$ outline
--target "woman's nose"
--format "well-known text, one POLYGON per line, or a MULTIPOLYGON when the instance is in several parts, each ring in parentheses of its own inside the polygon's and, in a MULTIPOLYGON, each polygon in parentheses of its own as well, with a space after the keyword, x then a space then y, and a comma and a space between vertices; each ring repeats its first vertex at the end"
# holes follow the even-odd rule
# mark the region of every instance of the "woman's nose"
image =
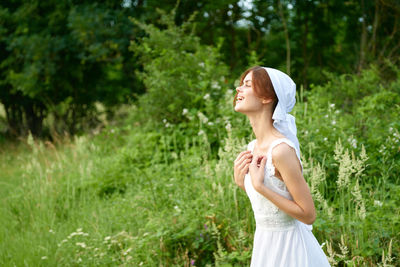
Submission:
POLYGON ((241 89, 241 86, 237 87, 236 86, 236 91, 239 93, 241 89))

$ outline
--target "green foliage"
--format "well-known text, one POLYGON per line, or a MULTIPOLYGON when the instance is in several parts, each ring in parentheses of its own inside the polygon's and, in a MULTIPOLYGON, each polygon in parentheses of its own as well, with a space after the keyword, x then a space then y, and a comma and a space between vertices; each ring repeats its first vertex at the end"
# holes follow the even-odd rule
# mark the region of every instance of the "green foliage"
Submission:
POLYGON ((317 151, 313 148, 334 142, 340 139, 345 147, 360 152, 363 145, 367 151, 370 158, 366 172, 368 181, 377 179, 384 174, 391 183, 399 183, 399 169, 400 125, 397 118, 400 113, 400 88, 398 82, 400 75, 394 81, 385 81, 380 79, 375 68, 363 71, 360 75, 344 75, 334 78, 325 85, 314 86, 312 91, 305 92, 294 110, 296 117, 305 118, 298 120, 299 137, 303 152, 308 154, 312 151, 312 156, 321 162, 325 162, 327 168, 334 169, 333 158, 326 158, 326 153, 334 153, 334 146, 327 146, 325 150, 317 151), (387 163, 391 166, 390 172, 387 163))
POLYGON ((160 11, 161 17, 159 24, 166 28, 162 30, 152 25, 147 25, 134 20, 137 26, 144 30, 147 36, 142 38, 138 43, 132 41, 130 49, 138 55, 144 67, 142 72, 138 73, 147 89, 147 93, 140 97, 139 103, 146 119, 152 118, 159 122, 163 120, 175 124, 185 120, 185 113, 190 112, 196 114, 198 110, 206 111, 206 116, 211 115, 212 111, 216 109, 219 99, 223 96, 226 85, 227 68, 220 60, 218 48, 201 45, 199 38, 189 31, 192 26, 189 21, 178 27, 173 21, 174 13, 166 14, 160 11))

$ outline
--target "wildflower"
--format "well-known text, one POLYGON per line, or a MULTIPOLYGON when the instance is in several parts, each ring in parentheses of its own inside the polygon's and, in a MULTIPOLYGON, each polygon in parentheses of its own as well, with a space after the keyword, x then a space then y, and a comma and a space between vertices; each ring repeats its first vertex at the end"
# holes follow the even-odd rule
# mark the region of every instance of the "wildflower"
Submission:
POLYGON ((199 111, 197 114, 197 115, 202 123, 206 124, 208 122, 208 118, 201 112, 199 111))
POLYGON ((218 83, 218 82, 213 81, 211 85, 211 88, 216 89, 220 89, 221 87, 218 83))
POLYGON ((48 231, 53 234, 54 234, 54 231, 51 229, 48 231))
POLYGON ((204 62, 201 62, 197 65, 204 68, 205 64, 204 62))
POLYGON ((207 224, 204 224, 204 225, 205 230, 209 229, 208 228, 207 224))
POLYGON ((332 125, 335 125, 336 123, 336 121, 334 119, 332 122, 332 125))
POLYGON ((82 242, 77 242, 76 245, 82 247, 82 248, 86 248, 86 244, 82 242))
POLYGON ((192 267, 195 263, 195 260, 192 259, 191 262, 192 267))
POLYGON ((327 141, 329 139, 326 137, 322 140, 327 141))
POLYGON ((112 239, 110 238, 112 237, 108 236, 103 239, 106 241, 112 239))
POLYGON ((41 259, 44 260, 48 259, 48 257, 46 256, 42 256, 41 259))
POLYGON ((208 100, 210 97, 210 93, 209 95, 208 93, 204 95, 203 98, 204 100, 208 100))
POLYGON ((327 114, 323 117, 328 118, 328 114, 327 114))
POLYGON ((204 135, 204 131, 202 130, 201 129, 198 133, 199 137, 201 135, 204 135))
POLYGON ((377 200, 374 200, 374 205, 377 206, 381 207, 383 205, 381 201, 377 200))
POLYGON ((133 248, 128 248, 124 253, 123 251, 123 255, 126 256, 132 249, 133 248))
POLYGON ((110 132, 113 133, 116 131, 113 129, 111 129, 110 132))
POLYGON ((227 131, 231 131, 231 124, 228 122, 225 127, 227 131))
POLYGON ((186 115, 188 113, 188 109, 184 108, 182 112, 182 115, 186 115))
POLYGON ((167 121, 164 117, 163 122, 164 124, 168 122, 167 121))
POLYGON ((165 125, 166 128, 170 127, 171 124, 167 122, 165 125))
POLYGON ((212 122, 208 122, 209 127, 210 126, 213 126, 215 124, 212 122))
POLYGON ((330 104, 330 107, 333 108, 335 107, 335 104, 330 104))

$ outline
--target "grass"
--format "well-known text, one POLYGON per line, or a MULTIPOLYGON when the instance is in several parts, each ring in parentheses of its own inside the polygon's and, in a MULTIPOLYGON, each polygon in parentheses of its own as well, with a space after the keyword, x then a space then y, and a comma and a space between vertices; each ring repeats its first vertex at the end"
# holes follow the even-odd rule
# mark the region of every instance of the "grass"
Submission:
MULTIPOLYGON (((255 227, 250 203, 242 190, 235 186, 232 177, 232 162, 237 153, 244 148, 249 140, 237 139, 229 131, 217 156, 213 154, 206 135, 181 138, 177 133, 163 134, 145 129, 120 127, 120 129, 108 129, 96 136, 84 136, 64 139, 53 143, 35 140, 31 137, 15 145, 2 148, 0 155, 1 182, 0 261, 1 266, 102 266, 106 265, 139 266, 241 266, 249 264, 255 227)), ((305 153, 305 176, 311 188, 318 212, 313 232, 323 247, 332 265, 366 266, 395 266, 399 254, 399 186, 388 182, 384 175, 374 184, 365 178, 363 173, 368 164, 368 150, 358 154, 344 149, 341 143, 337 142, 334 158, 336 162, 337 180, 329 181, 325 164, 316 162, 311 153, 305 153)))

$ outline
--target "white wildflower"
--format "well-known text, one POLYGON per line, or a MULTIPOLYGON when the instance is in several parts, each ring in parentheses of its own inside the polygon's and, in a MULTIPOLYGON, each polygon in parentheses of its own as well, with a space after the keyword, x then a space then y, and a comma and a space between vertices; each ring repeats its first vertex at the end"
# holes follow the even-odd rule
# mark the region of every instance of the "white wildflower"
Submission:
POLYGON ((42 256, 41 259, 44 260, 48 259, 48 257, 46 256, 42 256))
POLYGON ((221 87, 218 82, 213 81, 211 85, 211 88, 216 89, 220 89, 221 87))
POLYGON ((374 200, 374 205, 377 206, 382 207, 382 205, 383 205, 381 201, 377 200, 374 200))
POLYGON ((197 114, 197 117, 198 115, 200 121, 202 122, 200 123, 206 124, 209 120, 203 113, 199 111, 197 114))
POLYGON ((198 133, 199 137, 201 135, 204 135, 206 133, 202 130, 201 129, 198 133))
POLYGON ((54 231, 51 229, 48 231, 53 234, 54 234, 54 231))
POLYGON ((215 124, 212 122, 208 122, 209 127, 210 126, 213 126, 215 124))
POLYGON ((326 137, 322 140, 327 141, 329 139, 326 137))
POLYGON ((123 251, 123 255, 126 256, 132 249, 133 248, 128 248, 124 253, 123 251))
POLYGON ((86 248, 86 244, 83 242, 77 242, 76 245, 82 247, 82 248, 86 248))
POLYGON ((231 131, 232 128, 230 122, 228 122, 225 127, 227 131, 231 131))
POLYGON ((209 95, 208 93, 204 95, 203 98, 204 100, 208 100, 210 97, 210 93, 209 95))
POLYGON ((168 122, 167 121, 164 117, 163 122, 164 124, 168 122))
POLYGON ((186 115, 188 113, 188 109, 184 108, 182 112, 182 115, 186 115))
POLYGON ((327 114, 323 117, 328 118, 328 114, 327 114))
POLYGON ((203 62, 201 62, 198 64, 200 67, 204 67, 205 65, 205 63, 203 62))
POLYGON ((165 125, 166 129, 167 128, 171 126, 171 124, 167 122, 165 125))
POLYGON ((335 104, 330 104, 330 107, 333 108, 335 107, 335 104))
POLYGON ((332 122, 332 125, 336 125, 336 121, 334 119, 332 122))

